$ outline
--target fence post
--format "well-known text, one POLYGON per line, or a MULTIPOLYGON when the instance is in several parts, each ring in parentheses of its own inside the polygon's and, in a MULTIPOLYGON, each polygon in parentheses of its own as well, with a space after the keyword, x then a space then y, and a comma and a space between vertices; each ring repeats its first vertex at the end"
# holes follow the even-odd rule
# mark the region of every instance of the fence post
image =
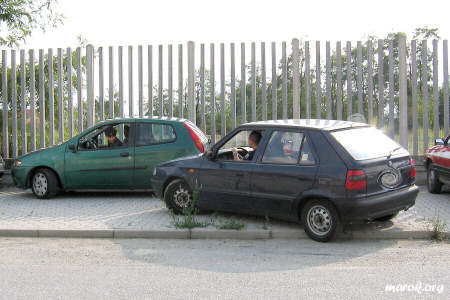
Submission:
POLYGON ((86 64, 87 84, 86 83, 87 90, 87 128, 94 126, 94 49, 92 45, 87 45, 86 50, 86 64))
POLYGON ((301 118, 300 117, 300 85, 299 62, 299 40, 297 39, 293 39, 292 42, 292 46, 293 68, 293 119, 301 118))
POLYGON ((16 73, 16 51, 11 49, 11 71, 10 75, 11 89, 11 99, 12 121, 12 141, 11 154, 12 158, 16 158, 18 154, 18 150, 17 144, 18 146, 17 135, 17 99, 16 78, 17 80, 16 73))
POLYGON ((443 74, 444 102, 444 135, 448 135, 449 125, 449 92, 448 71, 448 41, 444 39, 443 44, 443 74))
POLYGON ((9 158, 9 150, 8 143, 9 145, 8 136, 8 105, 7 82, 7 69, 8 71, 7 62, 7 51, 2 49, 2 100, 3 104, 2 119, 2 154, 4 158, 9 158))
POLYGON ((406 149, 408 149, 408 109, 407 86, 407 74, 406 51, 406 37, 402 35, 399 39, 399 113, 400 123, 399 127, 400 131, 400 144, 406 149))
POLYGON ((195 125, 196 123, 196 116, 195 97, 194 92, 195 94, 195 55, 194 57, 195 51, 195 45, 193 41, 189 41, 188 44, 188 104, 189 118, 195 125))
MULTIPOLYGON (((50 146, 54 145, 55 141, 54 140, 54 82, 53 55, 53 49, 49 48, 51 49, 48 49, 48 100, 48 107, 49 115, 48 117, 50 130, 49 131, 49 144, 50 146)), ((44 70, 45 72, 45 67, 44 70)))

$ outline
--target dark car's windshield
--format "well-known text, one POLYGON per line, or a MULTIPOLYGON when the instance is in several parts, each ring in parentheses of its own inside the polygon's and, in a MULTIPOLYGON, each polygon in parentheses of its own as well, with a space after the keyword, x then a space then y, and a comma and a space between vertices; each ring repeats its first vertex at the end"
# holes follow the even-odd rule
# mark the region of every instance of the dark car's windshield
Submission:
POLYGON ((348 152, 355 160, 361 160, 377 158, 399 153, 403 153, 408 154, 408 152, 393 140, 377 129, 369 127, 362 128, 343 130, 330 133, 348 152))

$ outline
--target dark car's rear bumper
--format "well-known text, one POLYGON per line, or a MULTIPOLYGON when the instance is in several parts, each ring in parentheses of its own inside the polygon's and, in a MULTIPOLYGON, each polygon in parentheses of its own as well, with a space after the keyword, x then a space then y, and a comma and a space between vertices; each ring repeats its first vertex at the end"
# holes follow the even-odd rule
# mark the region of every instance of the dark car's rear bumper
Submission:
POLYGON ((352 201, 347 201, 339 208, 342 219, 347 222, 351 221, 373 219, 393 214, 399 211, 408 209, 414 205, 417 196, 419 192, 419 188, 415 185, 398 190, 375 196, 350 200, 352 201))

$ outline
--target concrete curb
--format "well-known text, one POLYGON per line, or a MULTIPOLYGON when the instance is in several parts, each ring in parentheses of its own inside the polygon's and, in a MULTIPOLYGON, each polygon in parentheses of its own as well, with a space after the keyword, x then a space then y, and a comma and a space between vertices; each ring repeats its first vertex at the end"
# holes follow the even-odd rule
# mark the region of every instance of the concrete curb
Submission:
MULTIPOLYGON (((175 229, 161 230, 136 230, 116 229, 94 230, 69 230, 63 229, 59 230, 49 229, 0 229, 0 237, 49 238, 98 238, 121 239, 138 239, 142 238, 149 239, 224 239, 245 240, 288 239, 309 239, 306 234, 302 229, 285 231, 281 230, 245 230, 241 231, 231 230, 216 230, 198 228, 190 230, 186 229, 179 230, 175 229)), ((410 239, 431 239, 432 232, 423 230, 418 230, 404 231, 394 229, 390 230, 354 230, 338 233, 336 239, 355 240, 387 240, 391 239, 395 240, 410 239)), ((444 232, 444 237, 450 240, 450 232, 444 232)))

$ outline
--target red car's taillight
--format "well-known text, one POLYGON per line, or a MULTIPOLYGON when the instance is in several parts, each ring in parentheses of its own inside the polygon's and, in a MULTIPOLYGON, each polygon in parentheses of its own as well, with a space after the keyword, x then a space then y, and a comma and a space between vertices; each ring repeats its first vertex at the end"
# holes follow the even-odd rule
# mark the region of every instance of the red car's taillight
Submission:
POLYGON ((201 153, 204 153, 204 146, 200 138, 199 137, 191 127, 186 123, 184 123, 184 125, 186 129, 191 137, 194 143, 198 149, 201 153))
POLYGON ((367 185, 366 176, 363 170, 349 170, 347 171, 346 184, 346 189, 349 190, 360 190, 365 189, 367 185))
POLYGON ((415 162, 412 158, 410 161, 411 169, 410 176, 411 178, 415 178, 416 174, 415 162))

